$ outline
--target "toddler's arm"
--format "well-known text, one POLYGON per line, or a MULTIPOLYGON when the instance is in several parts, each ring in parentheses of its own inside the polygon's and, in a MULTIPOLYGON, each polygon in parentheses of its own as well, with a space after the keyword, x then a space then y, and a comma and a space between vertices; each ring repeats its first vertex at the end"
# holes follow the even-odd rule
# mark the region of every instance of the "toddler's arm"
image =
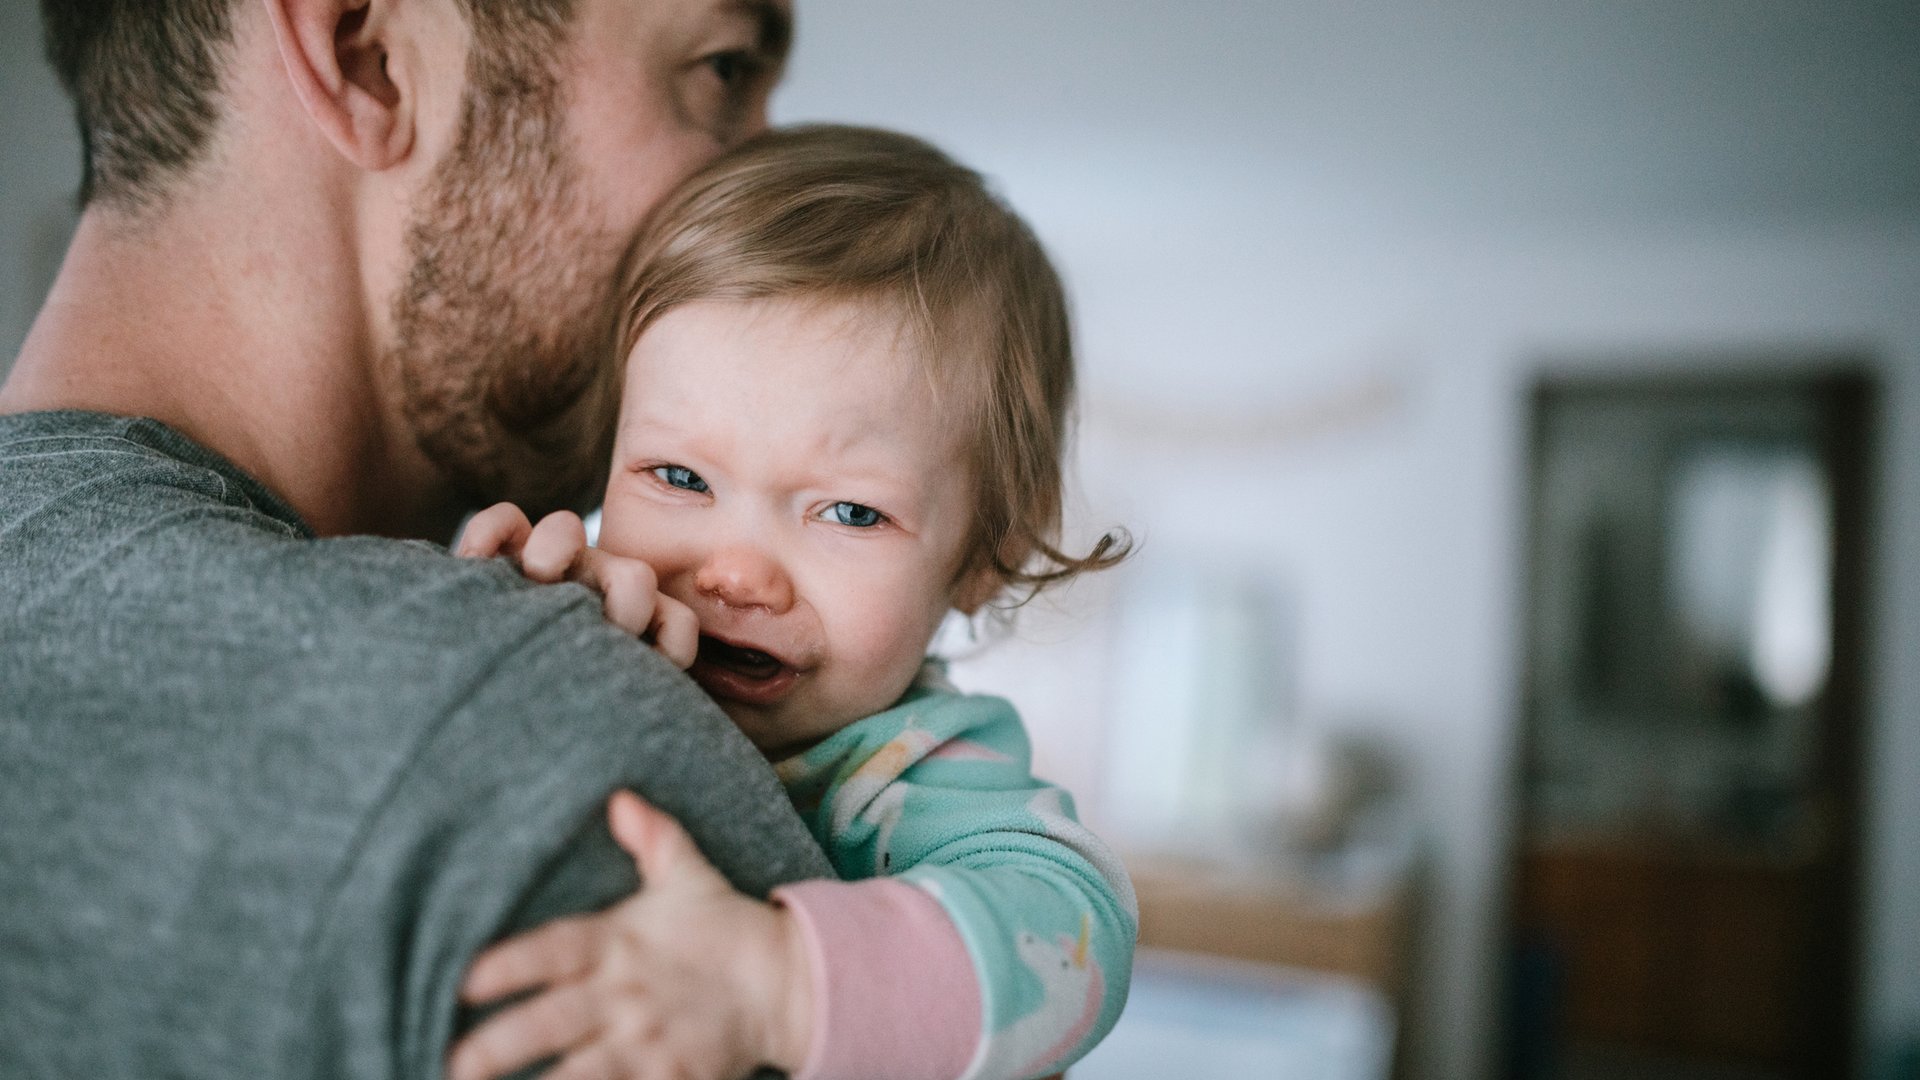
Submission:
POLYGON ((777 890, 775 907, 731 891, 668 818, 619 796, 611 814, 614 834, 639 862, 648 887, 608 912, 563 921, 495 946, 475 962, 462 996, 478 1004, 534 989, 541 992, 491 1018, 457 1047, 447 1072, 455 1080, 481 1080, 558 1054, 557 1077, 674 1075, 723 1080, 757 1063, 785 1068, 803 1080, 885 1075, 900 1080, 1028 1078, 1071 1064, 1110 1030, 1126 999, 1137 919, 1131 886, 1104 845, 1074 821, 1065 794, 1030 777, 1026 738, 1009 706, 998 699, 917 693, 906 704, 846 729, 778 769, 841 872, 850 876, 897 871, 899 876, 851 882, 814 881, 777 890))
POLYGON ((815 974, 813 1047, 804 1076, 896 1075, 903 1062, 874 1054, 886 1029, 915 1031, 962 1016, 978 1018, 968 1052, 936 1074, 976 1079, 1036 1077, 1073 1063, 1109 1031, 1124 1004, 1138 923, 1132 887, 1109 849, 1075 820, 1068 795, 1031 777, 1027 737, 1011 707, 1001 699, 919 689, 900 706, 858 723, 777 768, 836 867, 847 877, 894 875, 887 880, 801 883, 775 892, 807 930, 815 974), (915 900, 937 904, 959 936, 972 969, 972 980, 929 965, 924 913, 916 913, 915 900), (945 990, 946 1002, 926 1000, 933 988, 945 990), (956 998, 971 991, 973 1012, 956 998))
POLYGON ((450 1080, 485 1080, 515 1072, 544 1059, 556 1059, 549 1080, 676 1077, 686 1080, 734 1080, 763 1065, 790 1070, 805 1058, 810 1019, 808 961, 792 917, 780 909, 736 892, 673 819, 629 793, 616 794, 609 803, 609 824, 615 840, 633 857, 646 887, 607 911, 558 920, 495 945, 473 961, 461 988, 462 1000, 479 1006, 538 990, 489 1018, 454 1047, 445 1070, 450 1080))

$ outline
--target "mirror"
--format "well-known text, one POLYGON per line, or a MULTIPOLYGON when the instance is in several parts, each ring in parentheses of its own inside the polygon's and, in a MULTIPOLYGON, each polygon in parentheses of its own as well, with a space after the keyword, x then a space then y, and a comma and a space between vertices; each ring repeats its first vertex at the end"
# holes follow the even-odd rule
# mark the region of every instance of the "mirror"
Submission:
POLYGON ((1863 376, 1812 375, 1801 378, 1568 380, 1542 385, 1535 397, 1524 709, 1510 934, 1510 1078, 1742 1077, 1795 1080, 1844 1075, 1850 1045, 1857 881, 1860 700, 1871 387, 1863 376))
POLYGON ((1826 686, 1832 657, 1833 499, 1814 402, 1782 389, 1717 395, 1588 392, 1551 395, 1540 416, 1537 455, 1535 579, 1528 812, 1536 827, 1585 831, 1653 828, 1676 833, 1724 833, 1760 841, 1795 827, 1794 796, 1808 787, 1813 763, 1811 725, 1826 686))

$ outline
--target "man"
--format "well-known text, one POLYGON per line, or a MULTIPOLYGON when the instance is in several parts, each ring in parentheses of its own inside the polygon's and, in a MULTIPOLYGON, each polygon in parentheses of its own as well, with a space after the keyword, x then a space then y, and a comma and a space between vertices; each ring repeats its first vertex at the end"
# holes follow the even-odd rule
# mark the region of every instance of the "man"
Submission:
POLYGON ((453 560, 439 547, 466 509, 509 498, 537 511, 580 503, 596 487, 612 426, 607 297, 626 234, 673 182, 762 125, 788 39, 782 0, 45 0, 48 53, 75 100, 86 150, 83 214, 63 268, 0 395, 0 1076, 436 1076, 455 1027, 455 990, 471 953, 501 932, 610 902, 634 885, 599 816, 608 792, 630 785, 679 819, 738 886, 755 892, 826 868, 764 764, 688 681, 601 618, 597 599, 578 587, 530 588, 505 566, 453 560))

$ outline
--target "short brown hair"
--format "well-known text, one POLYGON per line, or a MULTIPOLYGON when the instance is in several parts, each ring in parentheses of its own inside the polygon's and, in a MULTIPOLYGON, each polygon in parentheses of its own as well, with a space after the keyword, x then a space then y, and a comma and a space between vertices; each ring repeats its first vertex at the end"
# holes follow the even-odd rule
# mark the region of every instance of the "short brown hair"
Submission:
MULTIPOLYGON (((219 98, 238 0, 41 0, 45 54, 74 102, 83 150, 82 206, 98 200, 132 210, 155 202, 203 156, 219 118, 219 98)), ((575 0, 458 0, 475 34, 468 70, 471 94, 488 93, 501 82, 500 69, 523 71, 545 59, 570 21, 575 0)))
POLYGON ((966 571, 990 567, 1006 585, 1025 587, 1030 595, 1083 572, 1111 567, 1127 555, 1131 543, 1123 531, 1108 532, 1082 557, 1061 551, 1062 471, 1075 379, 1068 308, 1060 279, 1030 228, 988 189, 981 176, 920 139, 888 131, 839 125, 808 125, 767 133, 723 156, 676 190, 653 212, 629 255, 617 341, 625 357, 651 322, 679 305, 702 300, 742 300, 796 296, 886 303, 904 315, 942 385, 960 389, 969 420, 977 498, 966 571))

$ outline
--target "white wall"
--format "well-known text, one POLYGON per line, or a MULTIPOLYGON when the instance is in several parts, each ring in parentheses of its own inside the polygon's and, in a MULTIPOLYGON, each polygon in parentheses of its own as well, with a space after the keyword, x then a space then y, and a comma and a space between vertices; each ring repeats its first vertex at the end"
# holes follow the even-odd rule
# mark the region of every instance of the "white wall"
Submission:
MULTIPOLYGON (((1887 407, 1869 748, 1868 1029, 1875 1041, 1920 1028, 1920 691, 1905 658, 1920 644, 1920 570, 1911 554, 1920 521, 1920 226, 1897 235, 1839 230, 1790 235, 1712 230, 1414 242, 1385 237, 1333 286, 1342 302, 1305 305, 1267 319, 1264 354, 1352 357, 1402 386, 1399 403, 1350 427, 1281 438, 1269 447, 1146 438, 1090 408, 1083 460, 1090 522, 1126 521, 1146 538, 1146 558, 1206 558, 1263 568, 1293 594, 1299 610, 1298 702, 1305 721, 1382 737, 1412 766, 1415 804, 1428 827, 1434 878, 1421 965, 1425 995, 1414 1038, 1422 1076, 1487 1075, 1517 700, 1524 501, 1525 393, 1550 358, 1589 358, 1588 368, 1637 367, 1690 356, 1705 366, 1742 367, 1744 359, 1857 351, 1878 361, 1887 407), (1404 273, 1408 262, 1433 268, 1433 276, 1404 273)), ((1076 699, 1058 684, 1099 670, 1100 590, 1089 591, 1068 619, 1041 617, 1037 643, 1014 642, 962 674, 1004 687, 1032 713, 1049 767, 1098 796, 1099 698, 1076 699)), ((1220 293, 1255 292, 1275 275, 1256 257, 1159 277, 1163 311, 1213 310, 1220 293)), ((1199 318, 1183 329, 1188 342, 1138 394, 1173 393, 1204 358, 1235 350, 1247 328, 1199 318)), ((1086 300, 1089 368, 1102 364, 1100 320, 1123 322, 1138 305, 1086 300)), ((1280 386, 1218 407, 1215 415, 1291 409, 1280 386)), ((1158 275, 1156 252, 1117 266, 1107 252, 1099 278, 1158 275)))
MULTIPOLYGON (((1626 2, 1602 7, 1493 0, 1434 6, 1403 0, 1169 6, 1127 2, 906 4, 846 0, 805 10, 784 117, 854 119, 926 133, 993 176, 1052 246, 1078 299, 1086 399, 1084 524, 1126 523, 1146 538, 1138 574, 1159 559, 1238 563, 1277 582, 1297 607, 1297 704, 1308 722, 1365 730, 1390 742, 1411 765, 1417 810, 1430 829, 1433 886, 1420 961, 1426 991, 1412 1037, 1419 1076, 1488 1076, 1494 1057, 1495 979, 1518 684, 1526 391, 1552 362, 1628 368, 1691 356, 1726 366, 1853 349, 1878 365, 1887 408, 1875 633, 1865 1031, 1869 1043, 1920 1032, 1920 679, 1903 669, 1920 637, 1920 267, 1920 29, 1893 6, 1626 2)), ((1095 582, 1026 619, 1025 636, 961 668, 962 677, 1010 691, 1033 721, 1046 765, 1099 805, 1102 665, 1115 582, 1095 582)))

